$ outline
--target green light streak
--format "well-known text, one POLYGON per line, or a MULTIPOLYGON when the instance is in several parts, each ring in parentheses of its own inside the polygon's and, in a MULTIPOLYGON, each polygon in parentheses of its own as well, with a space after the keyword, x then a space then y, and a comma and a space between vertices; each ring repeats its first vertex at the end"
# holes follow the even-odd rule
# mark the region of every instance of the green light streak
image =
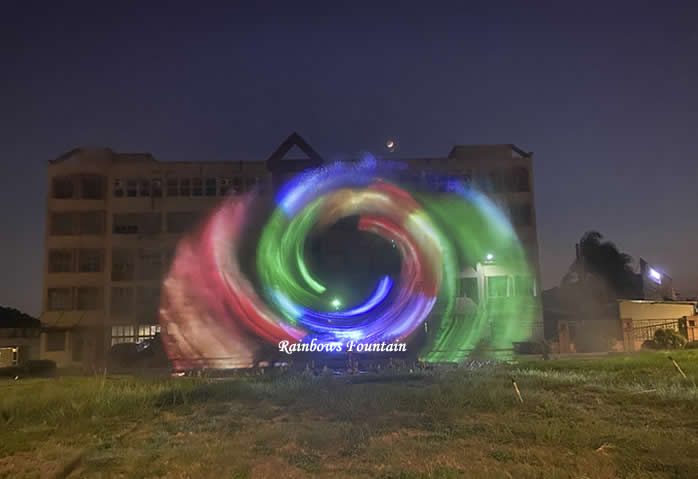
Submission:
POLYGON ((537 314, 538 303, 536 297, 510 296, 503 298, 486 298, 487 290, 474 310, 460 313, 455 310, 455 301, 460 273, 469 266, 474 268, 490 253, 494 252, 497 264, 505 275, 534 276, 526 257, 525 251, 509 223, 494 216, 484 207, 450 195, 436 196, 415 194, 438 233, 442 251, 443 271, 442 285, 434 311, 429 319, 431 326, 424 345, 420 351, 420 357, 427 362, 456 362, 465 360, 484 341, 490 350, 511 349, 513 342, 528 340, 537 314))

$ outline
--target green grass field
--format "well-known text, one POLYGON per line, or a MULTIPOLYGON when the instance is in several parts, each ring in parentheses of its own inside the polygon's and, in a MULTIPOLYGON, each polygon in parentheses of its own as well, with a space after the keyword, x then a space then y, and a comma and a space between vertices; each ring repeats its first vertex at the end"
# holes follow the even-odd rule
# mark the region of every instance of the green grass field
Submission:
POLYGON ((527 361, 478 369, 436 370, 414 375, 407 371, 349 377, 264 376, 222 380, 184 378, 146 379, 126 377, 67 377, 0 381, 0 478, 49 477, 287 478, 292 477, 439 478, 471 477, 486 478, 698 478, 698 350, 672 353, 689 378, 683 379, 663 352, 584 360, 527 361), (522 405, 515 394, 510 378, 515 377, 524 401, 522 405))

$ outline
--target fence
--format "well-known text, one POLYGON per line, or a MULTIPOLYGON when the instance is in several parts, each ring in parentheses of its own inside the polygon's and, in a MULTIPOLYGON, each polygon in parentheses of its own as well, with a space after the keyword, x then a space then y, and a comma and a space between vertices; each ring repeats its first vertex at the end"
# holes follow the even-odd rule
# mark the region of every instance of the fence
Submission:
POLYGON ((633 328, 633 337, 635 341, 641 342, 647 340, 653 339, 656 331, 660 329, 669 329, 677 332, 681 332, 679 319, 675 319, 673 320, 650 320, 634 321, 633 328), (635 326, 638 322, 642 325, 635 326))

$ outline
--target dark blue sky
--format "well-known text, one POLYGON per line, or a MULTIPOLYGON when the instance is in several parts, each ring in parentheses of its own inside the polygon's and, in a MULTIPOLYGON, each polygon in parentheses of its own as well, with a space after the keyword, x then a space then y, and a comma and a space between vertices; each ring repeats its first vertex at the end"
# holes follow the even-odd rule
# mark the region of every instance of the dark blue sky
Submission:
POLYGON ((698 194, 698 3, 673 3, 561 2, 513 7, 413 2, 371 8, 352 1, 345 8, 326 1, 312 5, 295 2, 236 3, 236 7, 199 7, 198 2, 142 7, 119 2, 60 5, 20 2, 0 10, 0 212, 3 222, 0 256, 0 303, 38 314, 40 306, 47 161, 76 146, 107 146, 123 152, 151 151, 159 160, 216 160, 265 159, 291 131, 298 131, 324 156, 362 151, 381 151, 386 138, 399 139, 399 156, 446 155, 454 143, 513 143, 535 154, 536 201, 544 287, 555 285, 573 258, 575 241, 588 229, 597 229, 632 256, 642 256, 674 278, 677 289, 684 294, 698 294, 697 216, 698 194))

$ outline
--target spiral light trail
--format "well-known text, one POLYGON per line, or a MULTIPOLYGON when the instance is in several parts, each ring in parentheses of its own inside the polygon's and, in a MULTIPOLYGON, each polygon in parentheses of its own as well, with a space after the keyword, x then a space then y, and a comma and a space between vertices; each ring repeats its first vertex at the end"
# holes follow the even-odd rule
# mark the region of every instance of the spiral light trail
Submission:
POLYGON ((517 275, 532 275, 525 252, 509 220, 485 195, 451 178, 444 192, 404 179, 404 165, 378 161, 369 156, 359 163, 336 163, 301 174, 282 187, 275 198, 275 206, 260 233, 251 228, 253 206, 262 200, 258 192, 227 197, 194 233, 182 240, 164 284, 160 315, 164 343, 175 369, 249 367, 269 357, 280 341, 298 342, 315 340, 336 345, 350 340, 361 343, 406 342, 415 348, 414 355, 428 361, 459 361, 484 339, 494 348, 510 348, 513 341, 525 340, 530 333, 534 310, 532 298, 513 296, 463 309, 458 303, 458 279, 467 267, 474 271, 490 251, 497 251, 497 264, 517 275), (307 264, 306 239, 346 217, 359 216, 358 229, 378 235, 393 243, 401 256, 400 275, 382 277, 367 300, 341 311, 327 311, 326 288, 307 264), (242 243, 256 242, 256 257, 250 273, 243 266, 242 243), (428 328, 419 327, 428 321, 428 328))

